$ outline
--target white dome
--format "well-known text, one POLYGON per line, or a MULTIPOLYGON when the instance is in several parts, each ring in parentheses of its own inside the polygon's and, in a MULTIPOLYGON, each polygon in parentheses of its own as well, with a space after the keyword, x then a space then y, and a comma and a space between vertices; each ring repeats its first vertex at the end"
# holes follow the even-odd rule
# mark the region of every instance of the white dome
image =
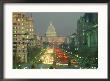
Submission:
POLYGON ((50 23, 47 30, 46 35, 47 36, 56 36, 56 32, 54 27, 51 21, 50 23))

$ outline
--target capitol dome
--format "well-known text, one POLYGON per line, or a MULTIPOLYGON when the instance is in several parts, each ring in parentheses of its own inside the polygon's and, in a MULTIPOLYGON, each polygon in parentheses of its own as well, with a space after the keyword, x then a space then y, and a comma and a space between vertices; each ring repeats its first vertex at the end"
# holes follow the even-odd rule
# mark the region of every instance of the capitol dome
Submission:
POLYGON ((46 33, 46 36, 56 36, 56 32, 54 27, 52 23, 53 22, 50 22, 46 33))

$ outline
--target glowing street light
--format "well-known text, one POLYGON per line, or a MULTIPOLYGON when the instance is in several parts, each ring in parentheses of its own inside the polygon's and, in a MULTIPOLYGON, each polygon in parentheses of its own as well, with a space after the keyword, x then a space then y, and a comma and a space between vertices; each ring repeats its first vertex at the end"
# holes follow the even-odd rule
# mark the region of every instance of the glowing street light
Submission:
POLYGON ((74 55, 77 57, 78 57, 78 55, 74 55))

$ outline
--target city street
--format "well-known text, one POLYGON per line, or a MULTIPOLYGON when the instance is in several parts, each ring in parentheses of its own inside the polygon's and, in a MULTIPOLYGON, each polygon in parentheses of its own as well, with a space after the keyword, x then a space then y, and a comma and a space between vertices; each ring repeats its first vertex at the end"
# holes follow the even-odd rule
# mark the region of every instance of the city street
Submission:
POLYGON ((19 65, 22 67, 20 68, 29 69, 31 68, 36 69, 62 69, 71 68, 69 69, 74 68, 74 69, 77 68, 75 69, 79 68, 78 65, 76 67, 75 64, 76 62, 73 64, 69 66, 69 59, 70 57, 68 56, 70 55, 65 52, 63 52, 61 48, 51 48, 47 47, 47 48, 40 50, 42 51, 38 54, 36 54, 35 58, 34 56, 35 59, 31 61, 33 62, 26 64, 19 65))
POLYGON ((94 61, 93 60, 97 59, 96 60, 98 59, 96 58, 91 58, 92 61, 89 61, 91 59, 89 59, 85 57, 81 57, 78 55, 76 55, 72 57, 71 56, 67 51, 60 48, 52 48, 48 47, 44 49, 43 47, 39 54, 36 53, 35 57, 34 55, 34 59, 32 59, 30 63, 19 64, 18 67, 18 68, 23 69, 82 69, 87 68, 87 69, 89 68, 94 69, 97 67, 92 67, 97 65, 94 65, 90 67, 89 66, 87 63, 90 62, 90 63, 94 61))
POLYGON ((39 13, 41 14, 36 13, 31 13, 30 11, 27 15, 27 12, 23 13, 19 12, 14 12, 13 15, 13 68, 16 69, 94 69, 98 68, 98 14, 96 13, 79 13, 79 15, 74 13, 55 13, 57 14, 52 13, 39 13))

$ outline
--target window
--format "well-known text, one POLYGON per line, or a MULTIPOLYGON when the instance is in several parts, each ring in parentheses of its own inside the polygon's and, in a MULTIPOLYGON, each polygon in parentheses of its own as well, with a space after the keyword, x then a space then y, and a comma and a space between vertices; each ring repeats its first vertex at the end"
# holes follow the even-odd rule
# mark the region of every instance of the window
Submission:
POLYGON ((16 27, 13 28, 16 29, 16 27))
POLYGON ((19 17, 18 20, 19 21, 20 21, 19 17))
POLYGON ((13 38, 14 41, 18 40, 16 39, 18 38, 13 38))
POLYGON ((83 35, 86 33, 84 31, 86 30, 83 30, 83 35))
POLYGON ((13 20, 14 21, 16 21, 15 17, 13 20))
POLYGON ((26 37, 29 38, 29 36, 26 37))
POLYGON ((13 23, 13 25, 17 25, 17 23, 13 23))
POLYGON ((22 42, 23 46, 25 43, 26 42, 22 42))
POLYGON ((23 17, 22 20, 23 22, 23 17))
POLYGON ((23 29, 22 32, 23 33, 24 33, 23 29))
POLYGON ((24 48, 24 46, 21 47, 24 48))
POLYGON ((17 43, 20 44, 20 42, 17 43))
POLYGON ((13 32, 16 33, 16 31, 13 32))
POLYGON ((13 50, 13 52, 17 52, 17 50, 13 50))
POLYGON ((17 42, 13 42, 13 44, 17 44, 17 42))
POLYGON ((19 53, 21 50, 18 50, 19 53))
POLYGON ((84 31, 83 34, 84 36, 84 31))
POLYGON ((18 47, 14 46, 12 47, 16 49, 18 47))
POLYGON ((31 32, 31 29, 30 30, 31 32))
POLYGON ((86 22, 89 22, 89 19, 87 19, 86 22))
POLYGON ((21 28, 24 29, 24 27, 21 28))

